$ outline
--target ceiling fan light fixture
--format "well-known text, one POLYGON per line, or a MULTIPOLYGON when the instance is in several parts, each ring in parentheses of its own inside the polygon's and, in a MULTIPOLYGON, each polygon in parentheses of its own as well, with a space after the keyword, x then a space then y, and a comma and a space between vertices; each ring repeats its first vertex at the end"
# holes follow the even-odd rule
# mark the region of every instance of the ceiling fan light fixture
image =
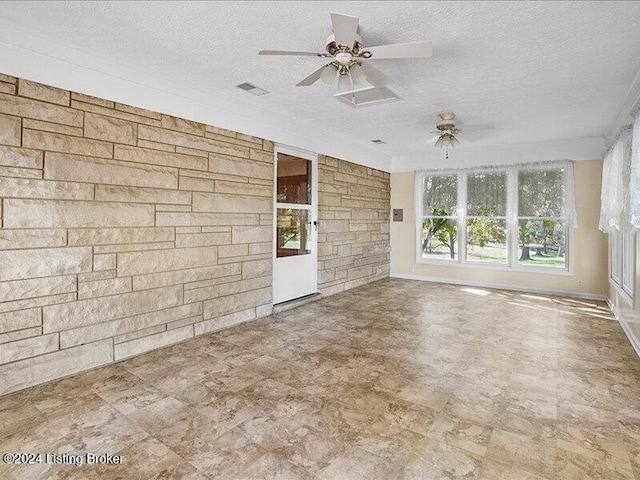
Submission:
POLYGON ((353 83, 351 78, 349 74, 348 73, 344 73, 339 75, 337 88, 339 93, 342 93, 347 92, 353 89, 353 83))
POLYGON ((355 85, 361 85, 365 83, 367 79, 367 77, 362 68, 358 63, 354 63, 349 70, 353 81, 355 85))
POLYGON ((336 70, 334 66, 330 64, 325 67, 320 76, 320 79, 323 83, 327 84, 331 84, 334 80, 336 75, 336 70))

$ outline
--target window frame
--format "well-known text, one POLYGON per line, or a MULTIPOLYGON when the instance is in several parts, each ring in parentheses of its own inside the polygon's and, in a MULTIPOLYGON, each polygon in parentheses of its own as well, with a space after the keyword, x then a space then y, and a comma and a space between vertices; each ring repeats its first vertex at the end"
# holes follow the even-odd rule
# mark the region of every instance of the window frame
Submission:
MULTIPOLYGON (((569 200, 569 180, 573 173, 573 164, 569 161, 538 164, 470 168, 465 169, 421 170, 415 172, 415 202, 416 222, 415 239, 417 264, 509 271, 513 272, 567 276, 573 275, 573 240, 570 223, 569 200), (564 221, 565 239, 565 267, 557 267, 522 265, 518 264, 519 252, 519 220, 527 217, 518 217, 518 175, 521 170, 553 170, 564 169, 565 213, 564 217, 553 217, 559 220, 564 221), (499 173, 506 172, 507 193, 506 217, 487 217, 499 219, 505 218, 507 230, 507 263, 486 262, 467 259, 467 219, 478 217, 467 214, 467 176, 471 174, 484 173, 499 173), (424 219, 434 217, 430 215, 424 215, 423 208, 422 188, 425 177, 436 175, 453 175, 457 175, 458 199, 457 215, 446 217, 456 219, 458 227, 457 248, 457 259, 443 259, 422 258, 422 231, 424 219)), ((551 217, 534 217, 541 220, 551 217)))

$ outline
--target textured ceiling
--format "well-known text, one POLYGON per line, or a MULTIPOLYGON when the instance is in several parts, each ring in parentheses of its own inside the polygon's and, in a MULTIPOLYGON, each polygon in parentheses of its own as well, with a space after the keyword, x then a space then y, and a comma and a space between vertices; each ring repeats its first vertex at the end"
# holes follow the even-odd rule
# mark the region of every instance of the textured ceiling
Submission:
POLYGON ((602 136, 618 111, 640 67, 640 2, 166 2, 1 2, 0 17, 112 62, 130 66, 144 73, 174 80, 236 103, 239 109, 268 121, 273 118, 291 130, 317 131, 326 136, 348 133, 364 145, 371 139, 382 139, 388 144, 374 147, 399 161, 419 157, 434 150, 424 142, 432 136, 437 111, 452 109, 466 125, 492 124, 496 129, 465 148, 492 148, 497 146, 602 136), (294 87, 297 82, 322 65, 323 59, 312 57, 258 57, 259 49, 289 49, 322 51, 330 29, 330 11, 360 17, 360 34, 367 46, 428 40, 434 43, 432 59, 380 60, 374 64, 394 79, 390 87, 403 101, 355 110, 332 97, 336 86, 294 87), (233 87, 247 80, 271 92, 256 98, 233 87))

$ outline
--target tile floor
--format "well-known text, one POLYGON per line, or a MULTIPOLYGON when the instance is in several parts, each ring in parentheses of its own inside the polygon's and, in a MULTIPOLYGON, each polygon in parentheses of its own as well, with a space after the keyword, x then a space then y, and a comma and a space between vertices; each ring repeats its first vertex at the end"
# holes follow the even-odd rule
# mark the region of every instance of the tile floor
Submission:
POLYGON ((393 279, 385 280, 270 317, 136 357, 129 360, 0 398, 0 452, 109 453, 123 455, 124 465, 79 466, 40 464, 9 467, 0 461, 0 478, 31 479, 210 479, 438 479, 442 478, 537 479, 640 479, 640 362, 618 324, 603 303, 393 279))

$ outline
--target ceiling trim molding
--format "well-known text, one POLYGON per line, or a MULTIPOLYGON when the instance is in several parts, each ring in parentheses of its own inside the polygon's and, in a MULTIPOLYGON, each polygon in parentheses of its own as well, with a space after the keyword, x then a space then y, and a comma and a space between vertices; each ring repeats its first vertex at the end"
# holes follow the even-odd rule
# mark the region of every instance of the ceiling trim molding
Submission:
POLYGON ((286 123, 286 117, 278 118, 278 112, 270 112, 268 119, 260 116, 245 105, 232 104, 220 94, 201 91, 185 84, 184 79, 161 78, 138 71, 133 67, 108 61, 4 19, 0 18, 0 62, 2 73, 77 92, 219 127, 266 139, 277 143, 307 150, 389 172, 392 158, 362 141, 356 141, 348 135, 323 130, 311 125, 291 125, 286 123))
POLYGON ((413 171, 431 168, 460 168, 491 165, 510 165, 514 164, 566 160, 583 161, 601 159, 605 149, 604 139, 600 137, 585 138, 492 147, 474 149, 470 148, 449 150, 449 158, 444 165, 445 150, 433 148, 433 151, 422 157, 396 157, 392 158, 391 172, 396 173, 413 171))
POLYGON ((611 146, 621 130, 626 126, 633 123, 635 117, 640 109, 640 69, 639 69, 627 93, 618 110, 610 122, 608 127, 604 133, 605 143, 607 147, 611 146))

